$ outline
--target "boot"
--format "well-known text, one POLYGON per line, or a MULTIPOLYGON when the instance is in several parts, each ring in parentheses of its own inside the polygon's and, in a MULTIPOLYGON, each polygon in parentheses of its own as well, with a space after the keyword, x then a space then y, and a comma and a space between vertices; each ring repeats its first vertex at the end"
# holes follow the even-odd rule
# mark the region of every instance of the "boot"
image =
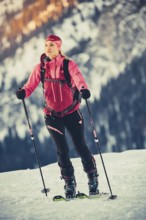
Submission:
POLYGON ((65 186, 64 187, 65 191, 65 195, 66 199, 70 199, 75 198, 76 194, 76 184, 75 177, 73 176, 69 177, 66 176, 62 178, 65 180, 65 186))
POLYGON ((90 173, 86 174, 88 175, 88 180, 89 180, 88 184, 89 188, 89 195, 94 195, 99 194, 98 185, 98 176, 97 172, 92 172, 94 173, 90 173))

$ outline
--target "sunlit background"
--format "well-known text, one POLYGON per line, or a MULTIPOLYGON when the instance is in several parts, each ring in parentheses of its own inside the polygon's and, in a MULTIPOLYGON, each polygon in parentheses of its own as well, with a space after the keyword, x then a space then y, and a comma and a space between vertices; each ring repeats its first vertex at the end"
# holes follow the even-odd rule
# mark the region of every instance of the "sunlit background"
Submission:
MULTIPOLYGON (((129 149, 146 149, 146 42, 146 0, 93 0, 89 1, 83 0, 18 0, 0 0, 0 44, 1 48, 0 53, 0 89, 1 95, 0 108, 1 112, 0 117, 0 172, 30 168, 34 168, 37 166, 34 153, 34 149, 29 135, 27 123, 21 101, 17 100, 15 94, 16 90, 25 83, 33 68, 40 61, 40 56, 44 51, 44 39, 49 34, 55 34, 60 36, 63 41, 63 53, 76 61, 88 84, 92 95, 89 103, 96 128, 102 152, 118 152, 125 151, 129 149)), ((42 87, 41 83, 30 98, 26 99, 26 103, 36 142, 38 147, 41 164, 44 165, 56 162, 56 151, 54 143, 51 140, 44 122, 44 116, 42 111, 43 101, 42 87)), ((84 100, 81 102, 81 110, 84 116, 85 122, 85 132, 87 144, 93 154, 97 154, 98 150, 94 142, 91 129, 89 117, 84 100)), ((79 157, 74 150, 69 136, 70 157, 79 157)))

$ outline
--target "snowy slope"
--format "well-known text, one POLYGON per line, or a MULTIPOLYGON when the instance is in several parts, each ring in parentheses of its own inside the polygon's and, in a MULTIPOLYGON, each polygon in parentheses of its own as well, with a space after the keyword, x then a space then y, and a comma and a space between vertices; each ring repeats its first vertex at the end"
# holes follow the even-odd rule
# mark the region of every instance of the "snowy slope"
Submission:
MULTIPOLYGON (((56 194, 63 194, 63 180, 60 180, 59 168, 56 163, 42 168, 46 184, 51 190, 47 197, 40 192, 42 185, 38 169, 32 170, 17 171, 2 173, 0 175, 0 220, 43 220, 47 219, 56 220, 75 220, 73 219, 82 220, 80 219, 89 220, 142 220, 146 219, 146 174, 146 150, 132 150, 121 153, 109 153, 103 154, 103 156, 109 177, 113 193, 118 195, 117 200, 106 201, 102 199, 90 200, 90 201, 86 199, 77 201, 63 202, 54 203, 51 198, 56 194)), ((77 182, 79 190, 88 193, 87 182, 87 178, 82 169, 81 163, 79 159, 73 159, 72 161, 74 165, 77 182)), ((96 159, 100 175, 99 179, 100 185, 100 191, 108 191, 107 183, 105 177, 99 156, 100 155, 96 155, 96 159)))
MULTIPOLYGON (((133 66, 140 66, 135 71, 143 80, 142 87, 131 66, 131 62, 136 58, 144 57, 143 53, 146 48, 146 1, 128 0, 118 1, 114 0, 102 1, 104 0, 94 1, 86 1, 80 1, 73 10, 68 14, 51 26, 45 26, 38 30, 37 34, 33 37, 30 36, 22 45, 17 47, 16 51, 11 51, 12 57, 8 55, 6 59, 2 60, 0 67, 0 90, 1 94, 0 111, 1 111, 0 118, 1 129, 0 134, 0 159, 2 162, 0 165, 0 170, 12 170, 29 167, 28 164, 23 164, 26 157, 30 162, 29 157, 32 151, 31 146, 29 143, 28 129, 21 101, 17 100, 15 94, 16 90, 24 84, 35 64, 39 62, 39 58, 44 48, 44 38, 47 33, 54 33, 59 35, 63 40, 63 52, 75 60, 78 64, 86 79, 92 94, 90 100, 94 107, 93 111, 98 134, 102 141, 101 145, 105 151, 110 151, 114 150, 118 151, 129 148, 146 148, 146 144, 145 140, 146 136, 145 117, 145 112, 140 110, 146 107, 139 104, 144 103, 146 79, 145 66, 138 63, 133 66), (103 89, 114 79, 117 86, 114 90, 112 82, 109 89, 105 92, 104 97, 102 95, 103 89), (118 80, 122 75, 125 76, 124 80, 118 84, 118 80), (133 75, 125 70, 126 65, 133 75), (129 100, 133 103, 129 107, 125 103, 130 103, 129 100), (127 102, 121 103, 122 98, 127 102), (110 93, 111 89, 113 89, 113 93, 110 93), (115 95, 120 93, 120 97, 115 95), (100 101, 97 105, 96 100, 100 101), (130 94, 130 88, 133 88, 130 94)), ((42 157, 45 162, 50 163, 50 159, 44 158, 49 150, 48 147, 50 138, 44 124, 44 120, 42 110, 43 102, 41 85, 26 102, 29 111, 30 119, 39 142, 40 149, 43 155, 42 157)), ((25 0, 21 0, 18 4, 15 0, 7 0, 0 2, 2 13, 0 19, 0 23, 4 23, 7 16, 7 11, 11 13, 21 10, 25 0)), ((93 148, 89 135, 90 131, 86 131, 86 136, 89 147, 93 148)), ((31 167, 36 167, 32 162, 31 167)), ((3 46, 7 46, 6 41, 3 46)), ((55 149, 52 147, 51 152, 55 149)), ((86 120, 88 124, 87 116, 86 120)))

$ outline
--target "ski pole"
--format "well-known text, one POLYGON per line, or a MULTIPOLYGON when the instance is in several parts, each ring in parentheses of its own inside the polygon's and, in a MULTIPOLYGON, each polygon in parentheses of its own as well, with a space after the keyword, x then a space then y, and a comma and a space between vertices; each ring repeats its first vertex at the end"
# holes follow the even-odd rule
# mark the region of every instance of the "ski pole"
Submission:
POLYGON ((88 111, 90 119, 90 121, 93 133, 95 144, 96 142, 97 146, 100 156, 104 170, 106 178, 110 192, 111 196, 110 195, 109 199, 116 199, 117 197, 117 195, 113 195, 109 180, 105 166, 101 151, 98 138, 97 137, 97 136, 94 123, 91 113, 87 99, 85 100, 86 102, 86 104, 88 111))
POLYGON ((47 195, 47 193, 51 190, 47 188, 46 188, 44 180, 42 171, 40 162, 37 149, 35 142, 33 133, 32 128, 30 123, 28 114, 26 106, 24 99, 22 99, 23 104, 25 113, 26 115, 27 120, 30 134, 32 142, 33 142, 33 146, 35 150, 35 154, 36 158, 39 168, 42 181, 44 189, 40 192, 45 193, 46 197, 47 195))

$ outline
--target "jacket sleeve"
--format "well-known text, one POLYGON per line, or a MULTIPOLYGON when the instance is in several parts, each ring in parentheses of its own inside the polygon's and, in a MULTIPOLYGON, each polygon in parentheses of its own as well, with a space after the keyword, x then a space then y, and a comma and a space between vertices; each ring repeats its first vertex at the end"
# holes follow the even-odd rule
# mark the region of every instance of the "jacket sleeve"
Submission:
POLYGON ((34 68, 30 76, 29 76, 28 80, 24 86, 23 85, 23 89, 25 89, 26 95, 26 97, 30 96, 37 86, 39 85, 40 81, 40 64, 37 64, 34 68))
POLYGON ((69 63, 69 67, 68 67, 71 78, 71 79, 79 91, 82 89, 88 89, 88 85, 87 85, 83 76, 76 63, 72 60, 70 60, 69 63))

